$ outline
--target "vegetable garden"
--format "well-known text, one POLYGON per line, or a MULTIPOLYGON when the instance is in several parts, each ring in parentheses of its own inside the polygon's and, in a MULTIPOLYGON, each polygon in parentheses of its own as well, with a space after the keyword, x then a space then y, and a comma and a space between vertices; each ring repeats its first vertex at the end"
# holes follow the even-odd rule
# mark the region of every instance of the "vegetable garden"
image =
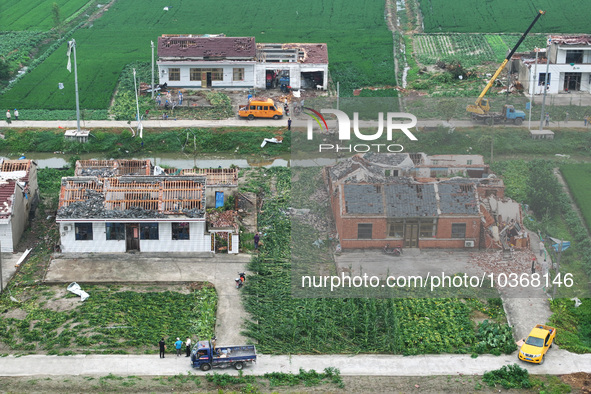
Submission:
MULTIPOLYGON (((417 60, 424 65, 434 64, 438 61, 459 61, 465 68, 488 62, 502 62, 511 48, 515 45, 520 36, 519 34, 479 34, 454 33, 450 34, 414 34, 414 47, 417 60)), ((537 47, 546 47, 546 35, 529 35, 519 47, 519 52, 532 51, 537 47)))
MULTIPOLYGON (((490 321, 476 325, 472 319, 475 314, 502 321, 504 316, 497 300, 486 302, 473 299, 468 300, 447 298, 431 299, 325 298, 293 298, 292 286, 291 237, 299 243, 306 243, 321 236, 311 228, 293 235, 290 218, 286 213, 291 204, 290 169, 284 168, 249 170, 250 181, 245 187, 260 194, 264 202, 258 218, 258 227, 264 231, 263 245, 248 269, 254 272, 245 288, 245 307, 253 319, 247 324, 246 334, 257 342, 257 346, 262 352, 277 353, 387 353, 396 354, 457 353, 512 352, 515 348, 510 328, 505 325, 490 321)), ((306 174, 305 182, 315 185, 322 182, 318 168, 312 179, 306 174)))
POLYGON ((41 286, 11 289, 11 293, 18 302, 11 300, 10 293, 4 292, 0 301, 4 311, 0 316, 0 340, 5 347, 13 351, 55 354, 94 353, 156 353, 158 338, 165 337, 171 349, 175 337, 191 337, 210 338, 214 332, 217 295, 213 287, 200 286, 194 290, 179 292, 157 287, 133 286, 129 289, 123 289, 117 286, 87 285, 83 287, 91 296, 82 303, 77 296, 65 292, 65 286, 41 286))

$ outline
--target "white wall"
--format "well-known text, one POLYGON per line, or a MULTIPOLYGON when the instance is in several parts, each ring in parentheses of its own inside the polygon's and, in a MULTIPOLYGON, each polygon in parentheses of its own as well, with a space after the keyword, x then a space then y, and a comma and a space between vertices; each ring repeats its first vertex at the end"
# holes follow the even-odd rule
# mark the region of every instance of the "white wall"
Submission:
POLYGON ((254 86, 254 64, 225 64, 210 62, 205 62, 198 64, 179 65, 167 64, 158 66, 159 82, 161 84, 167 83, 171 87, 201 87, 201 80, 195 81, 190 81, 190 68, 223 68, 223 81, 212 81, 212 87, 241 87, 246 88, 254 86), (168 68, 180 68, 180 81, 170 81, 168 68), (233 72, 234 68, 244 68, 244 81, 233 81, 233 72), (166 73, 162 72, 166 69, 166 73))
MULTIPOLYGON (((205 235, 205 222, 189 222, 189 240, 172 240, 172 226, 171 222, 161 222, 159 225, 159 240, 140 240, 140 252, 198 252, 209 251, 210 247, 209 241, 210 241, 209 235, 205 235)), ((93 240, 75 240, 75 227, 74 223, 61 223, 60 225, 61 244, 63 253, 119 253, 126 252, 126 240, 106 240, 106 227, 104 222, 93 222, 93 240), (66 226, 69 230, 64 230, 66 226)), ((78 223, 87 223, 81 219, 78 223)))
POLYGON ((10 253, 14 251, 13 245, 12 226, 12 222, 10 217, 7 220, 0 224, 0 232, 1 252, 10 253))

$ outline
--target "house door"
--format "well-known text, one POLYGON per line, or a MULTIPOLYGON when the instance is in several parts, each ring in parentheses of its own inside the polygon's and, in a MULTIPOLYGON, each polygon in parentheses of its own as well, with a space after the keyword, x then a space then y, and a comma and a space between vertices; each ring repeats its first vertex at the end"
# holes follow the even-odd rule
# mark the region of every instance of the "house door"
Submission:
POLYGON ((564 80, 564 91, 578 91, 580 90, 581 80, 581 73, 565 73, 564 80))
POLYGON ((139 251, 139 224, 126 224, 126 251, 139 251))
POLYGON ((418 248, 418 222, 409 222, 407 221, 405 225, 404 238, 404 248, 418 248))
POLYGON ((224 193, 222 192, 216 192, 215 195, 215 208, 219 208, 224 206, 224 193))

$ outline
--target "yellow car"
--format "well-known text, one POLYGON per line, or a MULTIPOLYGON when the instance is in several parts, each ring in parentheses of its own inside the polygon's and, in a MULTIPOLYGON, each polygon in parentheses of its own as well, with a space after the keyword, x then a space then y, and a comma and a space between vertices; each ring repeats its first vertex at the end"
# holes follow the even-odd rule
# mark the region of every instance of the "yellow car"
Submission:
POLYGON ((540 324, 535 326, 530 333, 525 342, 522 346, 519 352, 519 359, 523 361, 540 364, 543 364, 545 354, 552 345, 556 334, 556 328, 540 324))

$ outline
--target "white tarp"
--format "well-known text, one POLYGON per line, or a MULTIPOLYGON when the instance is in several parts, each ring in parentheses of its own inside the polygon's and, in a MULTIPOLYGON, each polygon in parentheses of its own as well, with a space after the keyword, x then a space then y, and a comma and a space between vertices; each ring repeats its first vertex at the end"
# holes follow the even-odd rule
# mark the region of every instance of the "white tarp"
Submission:
POLYGON ((81 301, 85 301, 89 296, 89 294, 82 290, 80 286, 75 282, 72 282, 69 286, 68 284, 67 290, 81 297, 81 301))

